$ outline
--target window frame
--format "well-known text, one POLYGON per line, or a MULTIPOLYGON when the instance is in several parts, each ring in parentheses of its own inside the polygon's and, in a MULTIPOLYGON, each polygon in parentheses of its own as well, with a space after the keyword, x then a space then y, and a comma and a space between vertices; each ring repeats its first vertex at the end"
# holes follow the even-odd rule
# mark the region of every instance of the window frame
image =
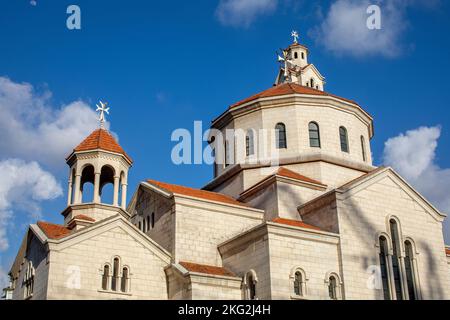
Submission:
POLYGON ((316 122, 314 121, 310 121, 308 125, 309 141, 310 147, 315 148, 321 148, 320 125, 316 122), (317 134, 317 137, 312 137, 312 134, 317 134), (317 141, 317 145, 314 145, 313 141, 317 141), (315 126, 315 129, 312 129, 311 126, 315 126))
POLYGON ((287 132, 285 123, 279 122, 275 125, 275 140, 276 148, 279 149, 287 149, 287 132))
POLYGON ((348 131, 345 126, 340 126, 339 129, 339 135, 340 145, 341 151, 346 153, 350 153, 349 142, 348 135, 348 131))

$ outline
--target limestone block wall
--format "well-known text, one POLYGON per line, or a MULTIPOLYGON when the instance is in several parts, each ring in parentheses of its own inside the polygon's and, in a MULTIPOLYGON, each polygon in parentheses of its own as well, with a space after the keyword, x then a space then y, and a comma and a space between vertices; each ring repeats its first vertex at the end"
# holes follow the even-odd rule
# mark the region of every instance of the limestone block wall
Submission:
POLYGON ((38 239, 33 234, 27 249, 27 253, 20 267, 19 273, 13 293, 13 300, 22 300, 26 298, 33 300, 41 300, 46 298, 47 294, 48 273, 49 271, 47 261, 47 252, 38 239), (31 261, 35 271, 33 295, 30 297, 25 297, 25 288, 24 281, 25 275, 29 261, 31 261))
POLYGON ((167 199, 151 190, 145 189, 140 189, 138 195, 133 218, 131 219, 131 223, 138 227, 141 225, 141 230, 172 254, 174 250, 175 228, 175 219, 173 214, 173 210, 174 203, 173 199, 167 199), (154 226, 151 225, 152 213, 154 214, 154 226), (146 230, 143 230, 144 222, 145 221, 146 230))
POLYGON ((278 203, 277 188, 276 184, 272 183, 265 188, 259 191, 245 199, 246 203, 255 208, 261 209, 265 211, 265 220, 270 220, 278 216, 279 209, 278 208, 278 203))
POLYGON ((176 233, 174 257, 174 262, 183 261, 191 262, 202 264, 220 266, 222 265, 222 260, 217 249, 218 244, 262 222, 263 218, 263 212, 258 210, 235 207, 218 204, 213 204, 194 199, 190 200, 177 199, 176 202, 176 212, 175 216, 176 226, 176 233))
POLYGON ((423 299, 449 299, 450 295, 448 283, 450 282, 447 259, 445 255, 441 221, 427 211, 416 196, 402 188, 398 179, 393 178, 392 174, 377 177, 369 184, 342 195, 343 199, 338 205, 339 220, 342 248, 342 261, 344 280, 346 287, 346 295, 348 299, 382 299, 382 291, 371 289, 367 286, 368 274, 367 268, 373 265, 378 266, 379 262, 377 243, 379 232, 389 232, 388 225, 390 215, 399 218, 402 242, 407 238, 412 239, 416 246, 418 267, 418 275, 423 299))
MULTIPOLYGON (((262 232, 258 231, 256 236, 251 238, 243 237, 237 240, 234 240, 231 248, 226 250, 222 255, 224 267, 232 271, 237 275, 244 278, 246 274, 252 270, 255 273, 257 281, 255 286, 256 290, 256 297, 261 300, 272 299, 271 286, 271 279, 270 275, 271 270, 269 252, 269 243, 267 235, 264 229, 262 232)), ((242 298, 244 297, 242 293, 242 298)))
MULTIPOLYGON (((279 227, 269 227, 269 245, 270 271, 272 299, 288 299, 295 298, 294 289, 293 276, 297 268, 302 269, 306 277, 305 286, 305 295, 301 298, 320 300, 329 298, 328 286, 325 280, 328 279, 327 275, 332 272, 338 274, 342 279, 340 264, 338 243, 339 239, 339 235, 327 235, 295 230, 295 228, 279 227)), ((341 287, 341 297, 345 297, 343 287, 345 283, 341 287)))
POLYGON ((166 277, 163 269, 170 261, 164 261, 118 225, 116 227, 94 234, 85 234, 68 241, 58 245, 51 251, 50 260, 48 292, 47 299, 167 299, 166 277), (122 293, 101 290, 103 267, 105 263, 113 264, 113 260, 115 256, 120 257, 120 266, 128 266, 130 271, 130 292, 122 293), (70 277, 74 275, 79 269, 80 281, 80 288, 73 287, 73 282, 69 281, 70 277))
POLYGON ((190 274, 189 279, 190 277, 190 284, 192 299, 197 300, 241 300, 241 279, 237 278, 212 276, 190 274))

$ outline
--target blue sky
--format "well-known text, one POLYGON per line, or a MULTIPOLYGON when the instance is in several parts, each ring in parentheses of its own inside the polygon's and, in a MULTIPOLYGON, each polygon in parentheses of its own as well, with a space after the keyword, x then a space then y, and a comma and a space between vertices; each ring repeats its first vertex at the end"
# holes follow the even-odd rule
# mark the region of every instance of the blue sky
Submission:
POLYGON ((148 178, 197 187, 203 186, 212 176, 212 168, 206 165, 173 165, 171 159, 171 132, 177 128, 193 129, 194 120, 202 120, 205 127, 230 104, 272 86, 277 70, 275 51, 291 43, 290 33, 293 28, 300 32, 300 41, 310 48, 310 59, 327 79, 326 91, 355 100, 375 117, 375 136, 371 144, 376 164, 388 163, 406 175, 421 192, 432 198, 442 211, 450 213, 450 207, 445 190, 449 190, 450 169, 450 91, 448 87, 450 44, 447 39, 450 28, 450 10, 448 1, 395 0, 371 1, 338 0, 334 1, 271 0, 173 1, 85 1, 16 0, 0 2, 0 83, 0 132, 3 136, 0 146, 0 168, 18 167, 28 173, 30 163, 35 162, 46 177, 48 194, 28 194, 16 188, 13 193, 0 190, 0 210, 9 246, 0 253, 0 268, 7 269, 17 250, 27 224, 38 219, 62 223, 60 212, 64 209, 67 174, 64 157, 74 147, 72 139, 96 125, 87 106, 93 108, 99 99, 107 100, 111 105, 110 127, 134 161, 129 183, 129 199, 140 180, 148 178), (371 33, 358 23, 365 13, 361 10, 374 3, 381 7, 382 29, 371 33), (66 28, 67 6, 77 4, 81 10, 81 30, 70 30, 66 28), (409 159, 419 159, 417 163, 405 163, 396 155, 386 151, 405 150, 409 159), (14 130, 27 131, 19 140, 14 130), (385 142, 390 139, 392 148, 385 151, 385 142), (4 96, 16 89, 14 99, 4 96), (11 126, 10 116, 20 124, 11 126), (65 126, 75 129, 67 134, 65 126), (440 189, 439 194, 434 194, 432 188, 440 189), (419 187, 421 181, 427 181, 426 186, 419 187), (9 159, 21 161, 5 163, 9 159), (34 200, 21 198, 21 194, 34 200))

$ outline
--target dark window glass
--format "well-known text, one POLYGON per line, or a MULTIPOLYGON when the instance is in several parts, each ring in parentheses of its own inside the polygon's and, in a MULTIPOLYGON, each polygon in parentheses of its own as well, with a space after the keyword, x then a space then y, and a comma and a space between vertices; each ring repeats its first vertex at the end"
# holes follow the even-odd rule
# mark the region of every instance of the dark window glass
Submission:
POLYGON ((249 130, 247 133, 246 138, 246 156, 249 156, 254 154, 254 135, 253 130, 249 130))
POLYGON ((320 135, 318 123, 312 122, 309 125, 309 132, 310 146, 313 147, 321 147, 320 139, 320 135))
POLYGON ((153 229, 155 225, 155 214, 156 213, 152 212, 151 217, 151 228, 153 229))
POLYGON ((254 277, 250 275, 248 278, 248 282, 249 298, 251 300, 255 300, 256 296, 256 291, 255 282, 253 278, 254 277))
POLYGON ((349 151, 348 140, 348 136, 346 128, 341 126, 339 129, 340 143, 341 147, 341 151, 346 152, 348 153, 349 151))
POLYGON ((128 284, 128 270, 127 268, 123 268, 122 272, 121 287, 121 291, 123 292, 127 292, 128 284))
POLYGON ((407 241, 405 243, 405 267, 407 282, 409 299, 412 300, 416 300, 415 290, 414 285, 414 277, 413 252, 411 242, 407 241))
POLYGON ((302 290, 302 275, 299 271, 295 273, 294 288, 294 293, 299 296, 303 295, 302 290))
POLYGON ((104 290, 108 290, 108 279, 110 270, 108 265, 105 265, 102 277, 102 289, 104 290))
POLYGON ((337 282, 335 277, 333 276, 329 278, 329 283, 328 287, 329 291, 329 295, 330 299, 335 300, 337 300, 337 282))
POLYGON ((388 278, 387 263, 387 242, 385 238, 384 237, 380 237, 379 242, 380 248, 380 252, 379 256, 380 260, 380 266, 381 276, 383 291, 384 299, 386 300, 390 300, 389 282, 388 278))
POLYGON ((276 145, 278 149, 288 148, 287 147, 286 132, 286 128, 284 124, 282 123, 278 123, 275 128, 276 136, 276 145))
POLYGON ((393 251, 392 262, 394 281, 396 296, 397 300, 403 300, 402 289, 401 277, 400 270, 400 260, 399 236, 397 224, 395 220, 391 220, 390 225, 392 241, 393 251))
POLYGON ((113 275, 111 285, 111 290, 116 291, 117 291, 117 282, 119 278, 119 259, 117 258, 114 259, 113 268, 113 275))

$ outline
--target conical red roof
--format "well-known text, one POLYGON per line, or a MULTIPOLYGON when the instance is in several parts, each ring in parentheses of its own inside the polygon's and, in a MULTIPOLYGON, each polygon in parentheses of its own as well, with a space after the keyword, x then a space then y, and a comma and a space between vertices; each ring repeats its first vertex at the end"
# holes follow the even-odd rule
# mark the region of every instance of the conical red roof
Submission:
POLYGON ((132 160, 114 138, 107 130, 103 129, 98 129, 94 131, 77 146, 74 150, 74 152, 87 151, 98 149, 111 152, 118 153, 124 155, 131 163, 132 160))

